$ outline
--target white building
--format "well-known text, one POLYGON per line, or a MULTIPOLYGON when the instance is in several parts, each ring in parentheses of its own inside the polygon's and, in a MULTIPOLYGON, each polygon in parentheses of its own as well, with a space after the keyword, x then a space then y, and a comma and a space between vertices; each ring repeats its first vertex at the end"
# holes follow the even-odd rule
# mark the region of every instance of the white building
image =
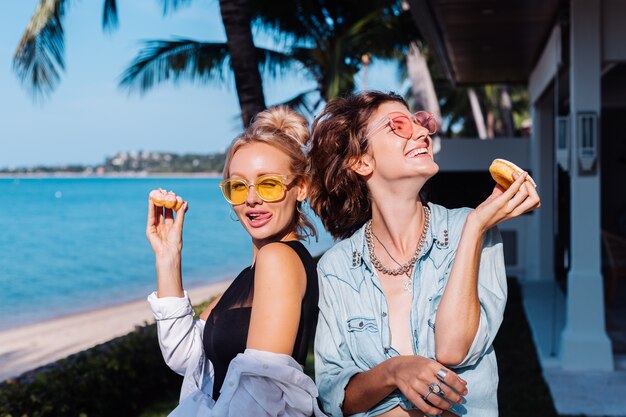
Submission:
POLYGON ((501 157, 518 162, 532 173, 542 195, 542 207, 537 212, 502 226, 505 234, 513 244, 514 255, 508 263, 509 272, 521 279, 526 312, 533 332, 539 357, 558 412, 564 414, 626 416, 626 368, 620 348, 619 332, 609 337, 605 317, 617 322, 626 323, 626 312, 617 305, 607 316, 604 291, 602 229, 626 237, 626 136, 623 125, 626 121, 626 0, 409 0, 413 16, 425 40, 449 79, 459 85, 495 83, 527 83, 531 97, 533 132, 529 140, 519 139, 484 141, 443 141, 440 163, 442 170, 485 170, 492 158, 501 157))

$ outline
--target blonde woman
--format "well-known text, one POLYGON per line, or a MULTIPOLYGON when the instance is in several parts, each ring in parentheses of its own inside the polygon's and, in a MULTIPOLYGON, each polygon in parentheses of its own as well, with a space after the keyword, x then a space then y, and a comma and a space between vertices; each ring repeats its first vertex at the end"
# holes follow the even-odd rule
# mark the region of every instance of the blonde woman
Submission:
POLYGON ((157 291, 148 298, 157 321, 160 345, 166 362, 175 371, 185 376, 181 396, 181 403, 172 415, 286 415, 301 416, 319 415, 314 384, 302 371, 309 343, 313 337, 317 315, 318 288, 314 262, 301 241, 304 237, 316 235, 314 227, 301 210, 302 203, 307 198, 309 182, 306 172, 306 159, 303 149, 309 138, 306 119, 285 107, 277 107, 260 113, 242 135, 235 139, 228 151, 224 171, 224 179, 220 184, 224 197, 251 238, 253 256, 249 263, 235 279, 228 289, 205 310, 197 321, 193 321, 191 304, 183 287, 181 272, 182 231, 187 208, 187 201, 177 213, 149 204, 147 229, 146 233, 156 257, 157 291))

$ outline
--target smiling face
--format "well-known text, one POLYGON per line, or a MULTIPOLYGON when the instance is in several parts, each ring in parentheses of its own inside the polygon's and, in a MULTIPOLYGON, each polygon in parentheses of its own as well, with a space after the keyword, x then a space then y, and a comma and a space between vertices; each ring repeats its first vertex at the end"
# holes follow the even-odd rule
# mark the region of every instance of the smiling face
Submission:
MULTIPOLYGON (((377 182, 380 180, 387 181, 406 179, 421 179, 422 186, 428 179, 438 172, 439 167, 433 160, 432 143, 428 129, 413 122, 413 133, 408 139, 398 136, 388 124, 382 129, 376 129, 376 133, 368 137, 368 153, 362 158, 369 163, 371 177, 377 182)), ((411 113, 402 103, 389 101, 379 106, 369 119, 368 124, 369 128, 376 125, 389 114, 401 113, 411 117, 411 113)))
MULTIPOLYGON (((233 209, 242 225, 251 236, 256 249, 260 249, 264 244, 274 241, 295 239, 296 202, 306 199, 306 190, 297 179, 290 177, 285 183, 287 184, 284 198, 274 202, 265 202, 258 195, 254 186, 249 187, 247 198, 243 204, 233 205, 233 209)), ((229 178, 237 178, 246 180, 249 184, 253 184, 258 177, 268 174, 288 175, 292 174, 290 159, 284 152, 268 144, 257 142, 252 142, 238 148, 232 157, 229 169, 229 178)))

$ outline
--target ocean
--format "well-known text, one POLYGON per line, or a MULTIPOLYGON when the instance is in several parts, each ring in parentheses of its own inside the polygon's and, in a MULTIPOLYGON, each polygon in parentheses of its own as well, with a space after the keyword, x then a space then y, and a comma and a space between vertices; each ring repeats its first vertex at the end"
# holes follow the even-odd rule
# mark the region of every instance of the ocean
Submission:
MULTIPOLYGON (((48 178, 0 179, 0 194, 3 198, 3 218, 0 222, 0 331, 58 317, 144 298, 156 288, 154 255, 145 236, 148 194, 150 190, 160 187, 177 193, 190 202, 183 233, 183 280, 185 287, 199 286, 232 278, 251 261, 252 253, 250 238, 241 225, 229 218, 230 207, 221 195, 217 178, 48 178)), ((332 245, 332 239, 316 217, 315 222, 320 236, 319 241, 306 243, 312 254, 319 254, 332 245)))

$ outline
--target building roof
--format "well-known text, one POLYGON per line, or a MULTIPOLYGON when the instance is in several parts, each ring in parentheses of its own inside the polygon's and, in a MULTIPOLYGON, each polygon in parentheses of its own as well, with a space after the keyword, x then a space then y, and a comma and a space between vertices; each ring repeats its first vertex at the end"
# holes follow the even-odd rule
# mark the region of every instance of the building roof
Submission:
POLYGON ((512 83, 526 83, 547 39, 558 18, 560 0, 408 0, 415 21, 425 40, 449 79, 457 84, 512 83))

